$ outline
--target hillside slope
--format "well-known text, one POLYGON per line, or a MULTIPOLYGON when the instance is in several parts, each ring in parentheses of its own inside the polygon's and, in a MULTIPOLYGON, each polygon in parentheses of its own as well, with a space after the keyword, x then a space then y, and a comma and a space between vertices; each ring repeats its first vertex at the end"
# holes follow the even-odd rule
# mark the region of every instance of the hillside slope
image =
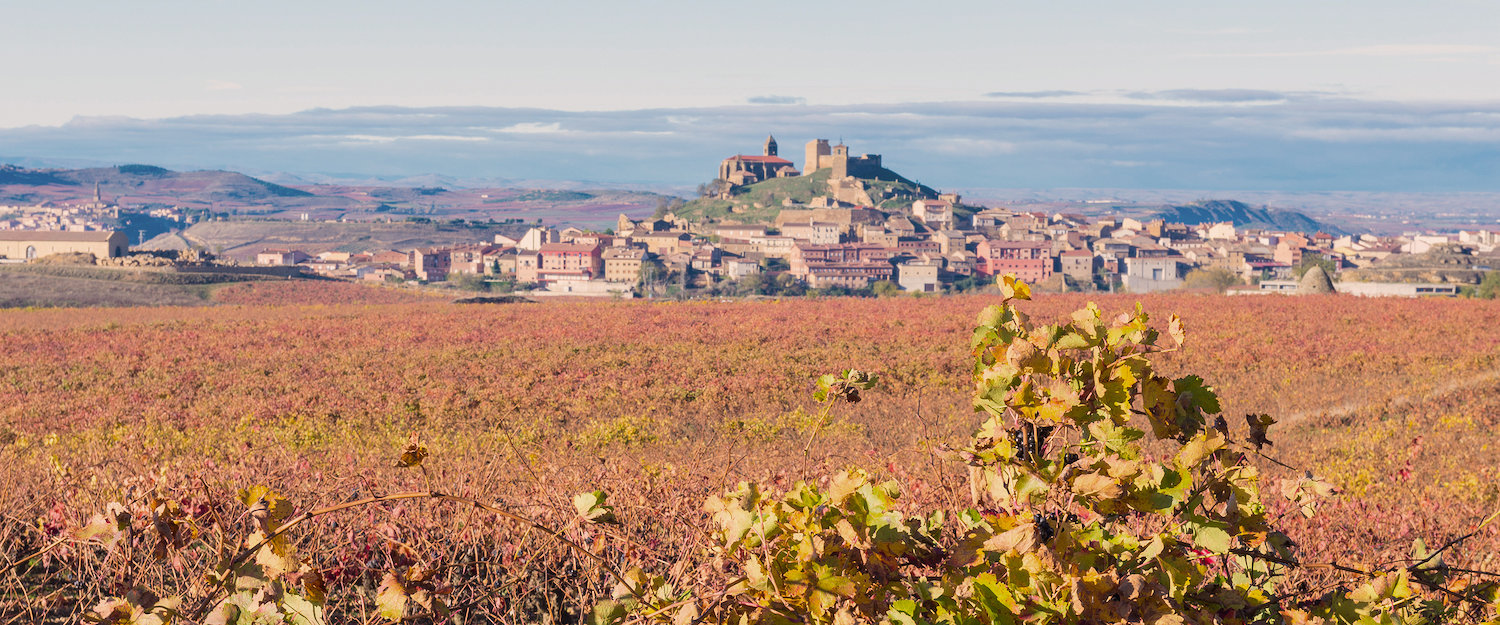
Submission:
POLYGON ((521 236, 528 226, 524 224, 486 225, 462 225, 404 222, 382 223, 354 222, 230 221, 210 221, 197 224, 179 233, 163 235, 147 241, 140 249, 151 250, 168 250, 195 247, 239 260, 251 260, 259 252, 267 248, 285 248, 298 249, 310 254, 331 251, 404 250, 413 248, 493 241, 495 235, 521 236))
MULTIPOLYGON (((679 216, 717 220, 731 219, 749 223, 772 223, 788 201, 796 205, 804 205, 817 198, 831 195, 828 184, 832 170, 823 169, 806 176, 772 179, 734 189, 731 199, 701 198, 690 201, 675 211, 679 216)), ((858 178, 878 209, 889 212, 906 209, 914 199, 936 197, 938 191, 907 179, 891 170, 882 168, 873 178, 858 178)))
POLYGON ((1240 201, 1228 200, 1208 200, 1185 205, 1163 207, 1155 216, 1166 221, 1192 225, 1231 222, 1237 227, 1269 229, 1312 233, 1320 231, 1335 234, 1345 234, 1342 230, 1334 226, 1320 222, 1299 212, 1253 207, 1240 201))

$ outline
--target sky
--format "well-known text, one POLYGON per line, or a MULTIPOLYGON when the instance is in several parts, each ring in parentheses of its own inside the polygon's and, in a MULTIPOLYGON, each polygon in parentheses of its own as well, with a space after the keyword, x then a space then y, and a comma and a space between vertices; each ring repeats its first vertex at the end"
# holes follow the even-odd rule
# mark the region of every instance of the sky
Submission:
POLYGON ((713 169, 657 150, 673 150, 715 160, 732 151, 754 151, 748 136, 780 131, 795 142, 843 133, 867 140, 860 149, 892 155, 905 148, 928 179, 975 186, 1007 186, 1028 181, 982 178, 1036 156, 1053 169, 1027 168, 1035 181, 1080 186, 1208 185, 1239 181, 1265 186, 1390 186, 1396 173, 1405 191, 1425 187, 1494 190, 1500 127, 1500 3, 1488 1, 1140 2, 757 2, 745 7, 684 1, 603 2, 574 0, 529 3, 359 0, 229 2, 216 0, 112 2, 64 1, 7 5, 0 51, 9 60, 0 74, 0 157, 116 160, 141 158, 186 167, 235 167, 313 173, 489 175, 495 177, 612 180, 635 160, 671 163, 674 169, 642 168, 654 182, 690 183, 713 169), (516 127, 497 136, 444 126, 441 132, 499 143, 487 152, 473 140, 450 159, 427 144, 465 140, 422 138, 421 114, 491 129, 516 127), (369 154, 354 145, 314 150, 313 160, 274 147, 366 134, 369 154), (1214 157, 1215 172, 1173 176, 1163 169, 1199 160, 1214 149, 1245 155, 1239 162, 1214 157), (939 159, 964 141, 991 160, 982 167, 939 159), (567 148, 555 135, 590 129, 614 134, 567 148), (1329 162, 1301 175, 1271 160, 1308 160, 1320 155, 1329 162), (1382 154, 1403 162, 1362 175, 1354 169, 1382 154), (1067 167, 1070 162, 1116 163, 1120 176, 1089 165, 1067 167), (699 133, 673 139, 643 133, 699 133), (1301 151, 1277 155, 1277 141, 1301 151), (914 138, 925 127, 948 134, 914 138), (721 125, 669 123, 692 118, 721 125), (1169 133, 1150 141, 1142 131, 1169 133))

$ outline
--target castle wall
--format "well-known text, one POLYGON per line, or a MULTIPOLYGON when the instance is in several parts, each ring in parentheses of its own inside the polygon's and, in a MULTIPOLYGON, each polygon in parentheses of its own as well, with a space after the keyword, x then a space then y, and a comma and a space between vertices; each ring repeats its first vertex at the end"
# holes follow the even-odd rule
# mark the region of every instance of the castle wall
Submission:
POLYGON ((831 153, 831 150, 827 140, 820 139, 807 142, 805 149, 805 155, 803 175, 810 175, 819 169, 831 166, 831 161, 826 160, 831 153))

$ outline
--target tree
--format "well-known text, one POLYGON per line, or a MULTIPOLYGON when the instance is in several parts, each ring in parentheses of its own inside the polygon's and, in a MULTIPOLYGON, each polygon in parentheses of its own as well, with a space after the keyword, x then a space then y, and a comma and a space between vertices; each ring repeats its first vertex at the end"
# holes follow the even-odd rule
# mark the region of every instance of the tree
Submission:
POLYGON ((739 278, 735 283, 735 289, 739 295, 763 294, 767 287, 766 280, 762 274, 751 274, 739 278))
POLYGON ((774 289, 777 294, 789 296, 801 296, 807 294, 807 288, 805 283, 789 273, 777 274, 773 281, 774 289))
POLYGON ((1331 278, 1335 276, 1339 267, 1337 262, 1317 254, 1304 254, 1302 260, 1294 269, 1294 275, 1299 279, 1310 269, 1315 266, 1322 267, 1327 274, 1331 278))
POLYGON ((1184 287, 1191 289, 1210 289, 1218 292, 1222 292, 1229 287, 1243 283, 1234 273, 1221 267, 1210 267, 1191 270, 1184 278, 1184 287))
POLYGON ((638 284, 646 295, 655 296, 659 289, 666 280, 668 275, 666 269, 659 260, 652 258, 643 261, 638 272, 638 284))
POLYGON ((1484 299, 1494 299, 1500 296, 1500 270, 1492 270, 1487 272, 1482 280, 1475 290, 1475 296, 1484 299))
POLYGON ((901 287, 896 283, 889 280, 880 280, 873 283, 870 288, 875 296, 886 297, 895 296, 901 294, 901 287))

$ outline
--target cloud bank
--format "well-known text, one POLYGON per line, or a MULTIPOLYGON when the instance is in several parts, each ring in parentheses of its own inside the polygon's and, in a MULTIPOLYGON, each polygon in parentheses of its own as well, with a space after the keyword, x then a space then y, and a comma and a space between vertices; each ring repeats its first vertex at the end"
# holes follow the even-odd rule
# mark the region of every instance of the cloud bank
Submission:
POLYGON ((1071 92, 1005 94, 981 101, 839 106, 769 105, 586 112, 484 107, 315 109, 288 115, 193 116, 166 119, 80 118, 61 126, 0 129, 0 156, 157 164, 180 169, 218 168, 303 174, 403 177, 431 173, 474 178, 568 180, 689 186, 714 177, 719 159, 735 153, 757 153, 767 133, 776 135, 784 156, 801 163, 801 145, 812 138, 843 139, 854 152, 883 153, 887 166, 929 185, 952 189, 1084 187, 1306 191, 1500 191, 1500 103, 1392 103, 1294 93, 1231 89, 1131 93, 1113 103, 1058 102, 1071 92))

